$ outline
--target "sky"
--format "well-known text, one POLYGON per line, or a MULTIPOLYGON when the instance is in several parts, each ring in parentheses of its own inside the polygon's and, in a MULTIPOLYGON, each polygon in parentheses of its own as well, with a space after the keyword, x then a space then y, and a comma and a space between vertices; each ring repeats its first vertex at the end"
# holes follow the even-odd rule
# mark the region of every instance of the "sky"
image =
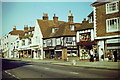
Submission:
POLYGON ((91 6, 90 5, 94 2, 2 2, 2 30, 1 28, 2 32, 2 35, 0 37, 3 36, 11 31, 12 31, 13 27, 16 26, 18 30, 19 29, 22 29, 23 31, 24 25, 32 26, 32 27, 36 25, 36 19, 42 19, 43 12, 44 13, 48 13, 49 19, 49 20, 53 20, 53 18, 54 12, 58 18, 59 17, 58 19, 61 21, 68 21, 68 14, 69 10, 71 10, 73 14, 74 18, 74 22, 77 23, 81 23, 84 18, 88 18, 86 17, 93 11, 93 7, 91 6))

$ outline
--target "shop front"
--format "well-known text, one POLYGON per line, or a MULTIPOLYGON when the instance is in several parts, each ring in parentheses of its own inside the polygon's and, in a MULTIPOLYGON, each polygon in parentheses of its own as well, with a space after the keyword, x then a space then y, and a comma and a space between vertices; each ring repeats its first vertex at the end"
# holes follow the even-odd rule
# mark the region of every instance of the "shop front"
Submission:
POLYGON ((81 42, 77 43, 77 44, 79 48, 78 50, 80 51, 78 51, 80 56, 80 60, 88 60, 86 61, 90 60, 90 50, 93 50, 93 54, 94 52, 93 56, 94 56, 96 60, 98 57, 97 48, 97 44, 94 40, 93 42, 81 42))
POLYGON ((110 60, 115 61, 115 55, 118 61, 119 59, 120 61, 120 38, 115 38, 117 39, 110 39, 106 40, 106 58, 107 56, 109 61, 110 60))
POLYGON ((45 59, 54 59, 55 57, 54 48, 52 47, 45 47, 43 48, 45 55, 45 59))

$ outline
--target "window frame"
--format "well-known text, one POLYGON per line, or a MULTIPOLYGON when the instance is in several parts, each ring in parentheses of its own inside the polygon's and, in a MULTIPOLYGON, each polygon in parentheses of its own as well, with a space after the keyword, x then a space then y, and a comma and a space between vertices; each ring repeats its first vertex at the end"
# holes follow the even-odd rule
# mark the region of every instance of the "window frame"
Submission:
POLYGON ((60 38, 56 38, 56 45, 61 45, 61 39, 60 38))
POLYGON ((119 29, 120 23, 120 17, 116 17, 114 18, 106 19, 106 32, 113 32, 120 31, 119 29), (117 20, 117 24, 115 25, 117 25, 117 29, 114 30, 114 29, 109 30, 110 26, 110 20, 115 20, 116 19, 117 20))
POLYGON ((52 33, 56 33, 57 32, 57 28, 52 28, 52 33))
POLYGON ((75 31, 75 25, 70 25, 70 29, 71 31, 75 31))
POLYGON ((73 37, 66 37, 66 42, 73 42, 73 37))
POLYGON ((25 46, 25 40, 22 40, 22 46, 25 46))
POLYGON ((30 38, 28 38, 28 45, 32 44, 32 39, 30 38))
POLYGON ((119 12, 119 1, 116 1, 108 3, 106 5, 106 14, 111 14, 112 13, 119 12), (116 10, 112 11, 114 10, 110 11, 110 5, 115 3, 116 5, 116 10))
POLYGON ((52 42, 51 39, 48 39, 47 42, 47 46, 52 46, 52 42))

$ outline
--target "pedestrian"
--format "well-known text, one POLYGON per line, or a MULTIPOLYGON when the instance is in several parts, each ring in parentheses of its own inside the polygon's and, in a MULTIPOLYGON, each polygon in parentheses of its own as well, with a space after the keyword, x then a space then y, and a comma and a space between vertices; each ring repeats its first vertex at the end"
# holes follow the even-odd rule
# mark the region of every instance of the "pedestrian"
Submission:
POLYGON ((93 49, 91 49, 90 52, 90 62, 94 62, 94 56, 93 49))
POLYGON ((114 50, 113 52, 114 58, 114 62, 117 62, 117 50, 114 50))
POLYGON ((103 48, 101 48, 101 52, 102 56, 101 54, 101 59, 105 60, 104 59, 105 57, 103 48))

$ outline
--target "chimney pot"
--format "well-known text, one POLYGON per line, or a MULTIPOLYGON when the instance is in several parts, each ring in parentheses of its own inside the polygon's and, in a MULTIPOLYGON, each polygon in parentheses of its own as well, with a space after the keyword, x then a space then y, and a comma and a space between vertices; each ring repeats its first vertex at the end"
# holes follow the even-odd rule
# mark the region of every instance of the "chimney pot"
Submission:
POLYGON ((13 30, 16 30, 16 26, 14 26, 13 30))
POLYGON ((43 13, 43 20, 48 20, 48 14, 47 13, 43 13))
POLYGON ((57 18, 55 13, 53 17, 54 23, 58 22, 58 16, 57 18))
POLYGON ((28 25, 24 25, 24 30, 28 30, 28 25))

